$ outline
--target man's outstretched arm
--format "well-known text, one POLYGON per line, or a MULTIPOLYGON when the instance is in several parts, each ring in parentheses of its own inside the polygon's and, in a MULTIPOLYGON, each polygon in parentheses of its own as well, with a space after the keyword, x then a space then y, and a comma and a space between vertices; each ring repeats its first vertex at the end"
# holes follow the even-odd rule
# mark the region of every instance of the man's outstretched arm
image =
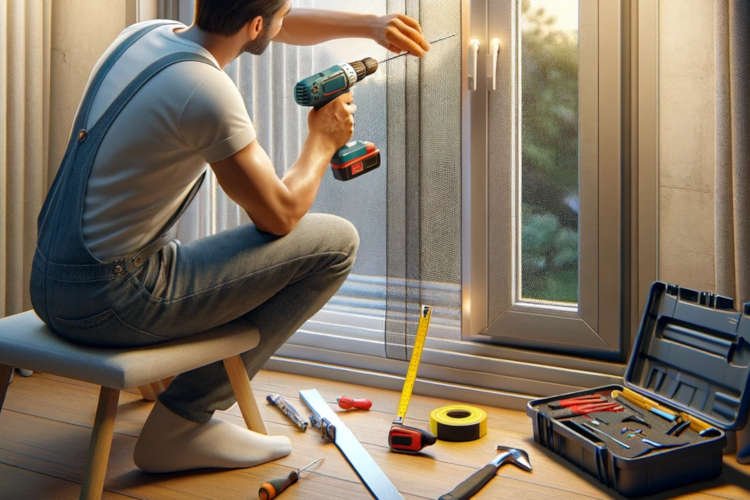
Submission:
POLYGON ((417 56, 422 56, 431 48, 423 35, 421 27, 417 21, 410 17, 402 14, 379 16, 375 15, 313 9, 294 9, 286 16, 282 29, 273 41, 297 45, 311 45, 338 38, 370 38, 393 52, 406 51, 417 56))

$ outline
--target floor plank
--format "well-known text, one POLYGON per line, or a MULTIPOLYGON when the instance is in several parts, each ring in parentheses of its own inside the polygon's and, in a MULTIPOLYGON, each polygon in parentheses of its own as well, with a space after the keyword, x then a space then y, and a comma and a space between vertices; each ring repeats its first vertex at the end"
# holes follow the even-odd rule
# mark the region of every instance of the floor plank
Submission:
MULTIPOLYGON (((21 468, 0 463, 0 478, 2 478, 2 487, 0 491, 0 498, 15 499, 32 499, 53 498, 61 500, 73 500, 79 498, 80 487, 78 483, 67 481, 21 468)), ((112 492, 106 492, 102 497, 106 500, 116 500, 133 498, 112 492)))
MULTIPOLYGON (((185 474, 149 475, 139 472, 132 461, 132 452, 142 425, 152 405, 130 392, 122 392, 105 489, 108 495, 160 499, 195 498, 254 498, 261 481, 281 476, 322 456, 325 461, 284 493, 285 498, 324 499, 365 499, 371 497, 333 444, 327 444, 312 430, 302 433, 275 408, 265 403, 265 395, 275 391, 283 395, 304 414, 309 413, 297 396, 300 389, 316 388, 333 407, 337 396, 368 397, 374 402, 371 411, 340 411, 340 416, 407 499, 437 498, 494 457, 496 444, 521 447, 530 454, 535 471, 528 473, 510 465, 501 468, 496 478, 477 495, 476 499, 513 498, 617 498, 616 492, 602 486, 589 475, 536 444, 532 439, 530 421, 523 412, 494 408, 484 408, 488 413, 488 433, 483 439, 467 443, 440 442, 426 449, 423 457, 391 453, 386 446, 387 432, 399 399, 399 392, 263 370, 255 378, 252 385, 262 414, 271 433, 288 435, 293 443, 293 453, 278 461, 247 469, 227 471, 202 471, 185 474)), ((17 378, 11 386, 0 420, 0 498, 75 498, 87 451, 91 423, 95 412, 97 388, 93 385, 47 374, 36 374, 29 378, 17 378)), ((670 496, 695 499, 750 498, 750 466, 740 466, 730 457, 726 457, 724 474, 716 480, 668 492, 670 496)), ((406 423, 427 429, 430 410, 454 401, 415 395, 410 404, 406 423)), ((244 424, 237 405, 217 415, 238 425, 244 424)))

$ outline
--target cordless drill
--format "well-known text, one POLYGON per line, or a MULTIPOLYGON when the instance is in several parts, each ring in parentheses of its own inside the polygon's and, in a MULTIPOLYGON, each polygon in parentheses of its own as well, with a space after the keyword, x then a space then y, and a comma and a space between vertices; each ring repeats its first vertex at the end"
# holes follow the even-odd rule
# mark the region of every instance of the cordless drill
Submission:
MULTIPOLYGON (((375 59, 368 57, 358 61, 335 65, 323 71, 299 81, 295 87, 295 100, 299 105, 312 106, 319 109, 342 94, 346 92, 358 82, 376 71, 378 67, 378 63, 375 59)), ((355 140, 348 143, 338 150, 331 160, 331 166, 335 178, 341 180, 349 180, 377 168, 380 164, 380 151, 373 143, 368 141, 355 140)))

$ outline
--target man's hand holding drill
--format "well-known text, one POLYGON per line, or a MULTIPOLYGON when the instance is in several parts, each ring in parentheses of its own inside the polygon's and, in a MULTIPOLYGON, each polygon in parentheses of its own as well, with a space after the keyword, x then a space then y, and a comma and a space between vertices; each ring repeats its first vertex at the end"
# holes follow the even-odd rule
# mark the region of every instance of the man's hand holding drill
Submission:
POLYGON ((353 99, 352 91, 345 93, 319 109, 312 109, 308 115, 308 130, 310 138, 330 149, 329 159, 340 148, 351 139, 354 129, 354 113, 356 109, 353 99))

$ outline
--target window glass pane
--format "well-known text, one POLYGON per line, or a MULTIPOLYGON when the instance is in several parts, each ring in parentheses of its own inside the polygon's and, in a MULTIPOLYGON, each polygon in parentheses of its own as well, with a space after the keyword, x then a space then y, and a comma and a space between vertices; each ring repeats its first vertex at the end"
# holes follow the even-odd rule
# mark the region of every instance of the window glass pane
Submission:
POLYGON ((520 256, 518 269, 521 300, 572 303, 578 302, 578 214, 579 210, 578 163, 578 0, 523 0, 521 6, 521 127, 521 172, 519 176, 521 199, 520 256))

